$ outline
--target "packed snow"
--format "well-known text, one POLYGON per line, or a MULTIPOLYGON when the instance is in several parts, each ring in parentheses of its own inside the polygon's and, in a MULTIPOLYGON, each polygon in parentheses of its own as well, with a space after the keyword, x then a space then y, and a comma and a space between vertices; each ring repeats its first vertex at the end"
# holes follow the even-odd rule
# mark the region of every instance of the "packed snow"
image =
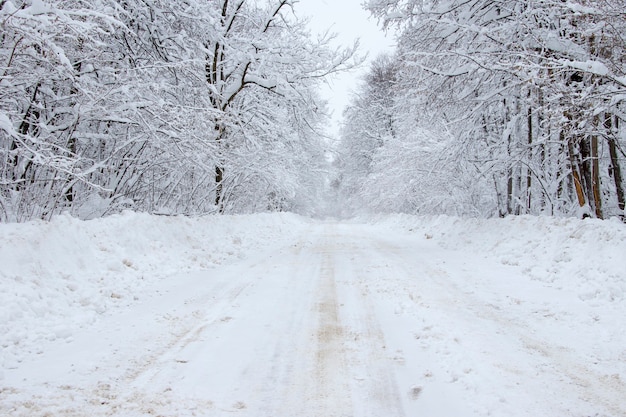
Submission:
POLYGON ((102 219, 83 221, 60 215, 51 221, 0 225, 0 415, 13 417, 54 416, 327 416, 626 416, 626 226, 617 220, 584 220, 525 216, 483 220, 448 217, 384 216, 343 221, 306 219, 289 213, 206 217, 154 216, 129 212, 102 219))

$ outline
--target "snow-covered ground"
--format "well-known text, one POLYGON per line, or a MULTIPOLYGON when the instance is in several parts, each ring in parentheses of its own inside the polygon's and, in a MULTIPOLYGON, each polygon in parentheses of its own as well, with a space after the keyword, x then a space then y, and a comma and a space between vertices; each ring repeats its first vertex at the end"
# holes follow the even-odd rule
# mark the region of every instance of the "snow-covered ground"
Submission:
POLYGON ((315 417, 346 416, 612 416, 626 416, 626 227, 621 222, 527 217, 485 220, 438 217, 389 216, 346 222, 312 220, 288 214, 198 218, 164 217, 129 213, 85 222, 62 215, 48 223, 0 224, 0 416, 290 416, 315 417))

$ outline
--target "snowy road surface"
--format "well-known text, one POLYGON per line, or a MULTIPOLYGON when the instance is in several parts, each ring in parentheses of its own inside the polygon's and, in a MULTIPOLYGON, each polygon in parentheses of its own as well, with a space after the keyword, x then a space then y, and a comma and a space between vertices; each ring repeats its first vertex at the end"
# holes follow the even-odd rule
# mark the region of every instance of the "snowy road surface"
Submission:
POLYGON ((92 326, 75 330, 72 337, 42 343, 38 352, 20 359, 20 363, 5 370, 0 383, 0 414, 11 416, 246 416, 353 417, 522 416, 626 416, 626 399, 623 303, 596 308, 565 288, 554 288, 539 280, 527 279, 528 271, 497 259, 439 245, 428 235, 392 235, 370 225, 312 222, 291 243, 278 246, 269 241, 267 247, 239 261, 204 271, 176 274, 155 284, 154 295, 137 299, 126 308, 103 314, 92 326))

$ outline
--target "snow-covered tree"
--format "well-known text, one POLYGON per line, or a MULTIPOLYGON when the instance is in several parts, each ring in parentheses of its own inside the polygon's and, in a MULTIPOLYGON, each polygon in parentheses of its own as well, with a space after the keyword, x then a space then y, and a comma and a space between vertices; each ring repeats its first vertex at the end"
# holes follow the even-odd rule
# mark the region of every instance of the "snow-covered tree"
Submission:
POLYGON ((351 103, 344 111, 344 120, 341 132, 342 139, 336 164, 340 166, 342 178, 342 189, 344 193, 353 196, 361 195, 364 199, 368 189, 377 189, 376 184, 368 184, 364 181, 372 171, 372 165, 376 151, 386 143, 394 134, 394 103, 396 76, 396 69, 392 57, 386 55, 382 55, 373 61, 368 72, 365 76, 359 89, 355 92, 351 103))
POLYGON ((299 188, 316 183, 302 178, 303 174, 317 175, 315 161, 324 149, 315 130, 325 116, 315 89, 327 74, 351 67, 355 48, 332 49, 328 38, 311 39, 304 22, 297 19, 292 9, 295 2, 285 0, 265 1, 234 1, 96 0, 89 2, 53 0, 0 1, 0 138, 0 220, 42 219, 66 210, 83 217, 93 217, 127 208, 157 212, 194 214, 221 211, 275 210, 293 207, 299 195, 308 194, 299 188))
POLYGON ((444 0, 425 2, 414 0, 369 0, 365 6, 386 25, 395 25, 399 31, 397 59, 403 69, 398 80, 404 103, 412 101, 411 110, 426 117, 416 117, 412 113, 397 117, 414 121, 414 127, 430 129, 433 122, 445 124, 455 137, 456 154, 476 167, 474 180, 492 184, 495 205, 483 215, 548 212, 552 213, 592 215, 599 217, 623 213, 624 202, 621 172, 623 141, 624 40, 622 36, 625 22, 622 1, 593 2, 589 1, 565 2, 550 0, 533 2, 480 0, 472 1, 444 0))
POLYGON ((216 189, 216 204, 221 210, 228 209, 238 198, 253 193, 258 203, 275 206, 277 201, 290 200, 295 193, 294 187, 297 176, 299 154, 311 146, 305 143, 313 138, 306 131, 307 125, 316 125, 322 114, 311 110, 322 107, 313 91, 325 76, 348 68, 353 65, 354 49, 331 50, 329 37, 311 40, 304 23, 293 14, 294 2, 286 0, 273 1, 263 8, 245 1, 223 0, 218 24, 213 37, 207 41, 206 75, 211 103, 217 117, 214 121, 215 141, 218 147, 218 160, 215 171, 216 189), (269 148, 268 152, 259 154, 258 149, 269 148), (265 197, 258 196, 259 191, 265 193, 265 197), (286 152, 277 152, 280 147, 286 152))

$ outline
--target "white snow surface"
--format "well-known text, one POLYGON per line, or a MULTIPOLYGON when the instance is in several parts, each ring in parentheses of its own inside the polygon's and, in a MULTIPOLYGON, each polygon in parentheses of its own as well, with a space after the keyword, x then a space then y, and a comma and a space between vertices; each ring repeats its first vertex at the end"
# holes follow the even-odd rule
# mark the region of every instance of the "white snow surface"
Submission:
POLYGON ((130 212, 88 222, 61 215, 50 222, 0 225, 0 416, 301 416, 305 417, 358 416, 533 416, 626 416, 626 226, 616 220, 583 220, 528 216, 483 220, 442 217, 389 216, 343 221, 306 219, 289 213, 195 218, 155 216, 130 212))

